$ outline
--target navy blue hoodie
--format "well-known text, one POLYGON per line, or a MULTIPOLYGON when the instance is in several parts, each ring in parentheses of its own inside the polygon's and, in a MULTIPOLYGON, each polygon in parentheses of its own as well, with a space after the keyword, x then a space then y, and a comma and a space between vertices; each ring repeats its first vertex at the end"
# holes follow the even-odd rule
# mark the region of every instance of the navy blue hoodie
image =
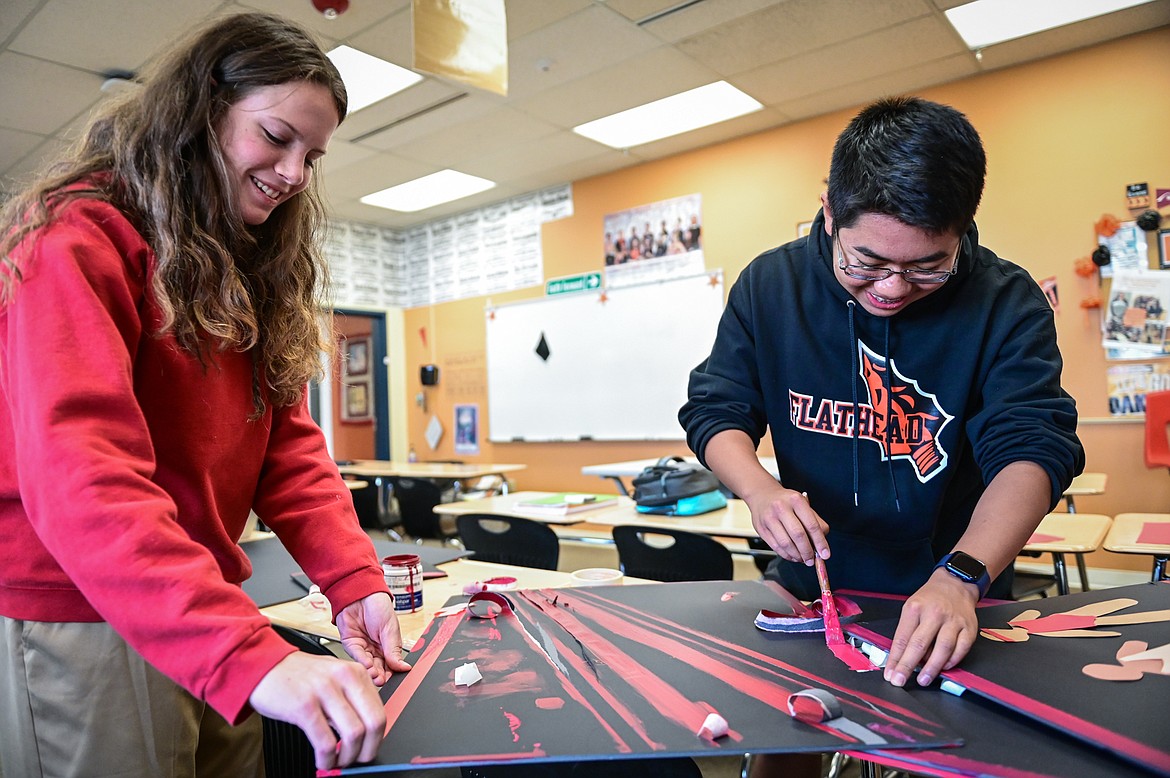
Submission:
MULTIPOLYGON (((1075 402, 1060 386, 1061 364, 1052 308, 1027 272, 979 245, 974 227, 964 236, 956 277, 892 317, 876 317, 861 307, 833 275, 831 242, 819 213, 810 235, 765 253, 748 265, 732 288, 711 355, 690 374, 689 399, 678 414, 690 446, 702 462, 708 440, 725 429, 742 430, 757 444, 770 428, 783 486, 807 493, 811 504, 830 526, 828 572, 835 587, 904 594, 915 592, 927 579, 937 559, 950 550, 966 528, 986 484, 1010 462, 1030 461, 1044 468, 1051 480, 1051 508, 1084 465, 1084 451, 1077 437, 1075 402)), ((800 597, 813 599, 819 593, 812 568, 777 559, 767 572, 800 597)), ((1011 576, 1002 576, 991 593, 1003 596, 1011 576)))

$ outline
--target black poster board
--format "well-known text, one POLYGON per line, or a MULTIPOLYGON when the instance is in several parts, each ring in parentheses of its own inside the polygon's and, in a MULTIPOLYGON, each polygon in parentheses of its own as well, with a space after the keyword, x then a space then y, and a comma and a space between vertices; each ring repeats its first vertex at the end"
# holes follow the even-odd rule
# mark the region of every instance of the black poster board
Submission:
MULTIPOLYGON (((1083 667, 1093 663, 1114 663, 1117 650, 1125 640, 1145 640, 1151 649, 1170 643, 1170 622, 1095 627, 1100 631, 1119 632, 1120 637, 1048 637, 1033 634, 1026 642, 1002 643, 980 636, 960 667, 941 675, 968 690, 962 695, 974 694, 1163 775, 1170 775, 1170 726, 1166 702, 1170 697, 1170 676, 1150 675, 1136 682, 1102 681, 1083 674, 1083 667)), ((1071 610, 1086 604, 1125 598, 1136 599, 1138 603, 1117 613, 1132 613, 1170 609, 1170 584, 1149 583, 979 608, 977 612, 981 628, 1006 628, 1009 621, 1030 608, 1046 616, 1071 610)), ((894 618, 847 626, 848 632, 886 648, 898 624, 894 618)))
POLYGON ((518 759, 549 762, 761 752, 834 751, 847 744, 852 748, 923 748, 958 744, 960 739, 919 710, 913 691, 891 687, 876 673, 853 673, 826 649, 823 635, 761 633, 752 624, 759 609, 779 607, 777 594, 757 580, 598 587, 507 592, 515 612, 492 619, 473 619, 465 613, 434 620, 408 659, 415 669, 392 679, 382 691, 391 728, 374 764, 344 769, 342 775, 449 766, 510 763, 518 759), (788 716, 786 703, 790 693, 810 688, 828 690, 841 703, 842 719, 812 726, 788 716), (728 720, 730 735, 714 740, 696 734, 709 712, 718 712, 728 720), (474 661, 484 679, 468 688, 453 685, 455 668, 474 661))

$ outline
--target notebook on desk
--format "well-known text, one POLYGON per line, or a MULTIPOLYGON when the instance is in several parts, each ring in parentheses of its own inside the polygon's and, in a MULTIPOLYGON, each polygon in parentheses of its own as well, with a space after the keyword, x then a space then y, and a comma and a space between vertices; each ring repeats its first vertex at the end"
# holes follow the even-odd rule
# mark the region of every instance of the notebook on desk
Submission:
POLYGON ((514 512, 536 516, 545 516, 558 517, 605 507, 610 507, 618 504, 616 495, 577 493, 558 493, 517 502, 513 507, 514 512))

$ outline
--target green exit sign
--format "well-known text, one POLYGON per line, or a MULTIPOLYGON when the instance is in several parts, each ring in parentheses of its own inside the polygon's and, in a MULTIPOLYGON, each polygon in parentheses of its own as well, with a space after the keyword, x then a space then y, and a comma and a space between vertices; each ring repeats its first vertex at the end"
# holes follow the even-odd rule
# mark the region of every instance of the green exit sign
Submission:
POLYGON ((550 280, 546 283, 546 295, 551 295, 600 290, 602 281, 600 272, 591 272, 583 274, 558 278, 550 280))

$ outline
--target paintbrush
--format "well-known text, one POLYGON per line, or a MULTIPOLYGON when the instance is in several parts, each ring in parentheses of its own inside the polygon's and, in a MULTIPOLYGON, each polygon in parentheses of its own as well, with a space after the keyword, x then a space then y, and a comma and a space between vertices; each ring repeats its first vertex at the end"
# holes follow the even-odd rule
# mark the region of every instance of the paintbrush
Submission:
POLYGON ((819 555, 814 557, 817 577, 821 592, 822 613, 825 627, 826 644, 833 654, 854 671, 863 671, 876 669, 870 660, 858 649, 846 641, 842 629, 830 586, 824 561, 819 555))

